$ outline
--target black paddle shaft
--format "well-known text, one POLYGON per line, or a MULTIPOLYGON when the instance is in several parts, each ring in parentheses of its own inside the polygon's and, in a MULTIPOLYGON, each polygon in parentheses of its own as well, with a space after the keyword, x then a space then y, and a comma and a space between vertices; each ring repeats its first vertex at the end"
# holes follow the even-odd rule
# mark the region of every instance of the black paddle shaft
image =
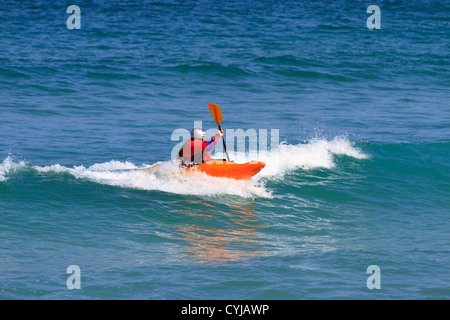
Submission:
MULTIPOLYGON (((224 148, 227 158, 228 161, 230 161, 226 146, 226 145, 223 135, 222 136, 223 144, 224 148)), ((219 130, 222 131, 222 129, 220 125, 219 126, 219 130)))

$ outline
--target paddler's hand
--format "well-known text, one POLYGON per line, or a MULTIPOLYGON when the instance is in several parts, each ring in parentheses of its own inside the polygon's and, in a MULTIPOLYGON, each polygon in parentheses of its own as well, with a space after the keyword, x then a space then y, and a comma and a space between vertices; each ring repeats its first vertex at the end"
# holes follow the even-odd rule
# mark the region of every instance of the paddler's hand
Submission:
POLYGON ((224 131, 219 129, 217 135, 218 133, 218 136, 222 137, 224 135, 224 131))

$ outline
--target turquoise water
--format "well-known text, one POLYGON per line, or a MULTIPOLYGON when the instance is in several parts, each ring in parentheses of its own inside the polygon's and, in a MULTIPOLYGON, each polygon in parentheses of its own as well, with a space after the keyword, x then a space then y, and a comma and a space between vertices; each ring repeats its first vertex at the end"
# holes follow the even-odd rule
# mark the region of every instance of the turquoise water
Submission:
MULTIPOLYGON (((271 1, 76 1, 81 10, 81 30, 67 29, 66 1, 1 1, 0 16, 0 299, 450 299, 449 248, 450 86, 448 2, 386 1, 275 2, 271 1), (258 158, 266 162, 266 168, 251 180, 242 182, 199 176, 172 175, 171 152, 180 141, 171 138, 175 129, 189 129, 200 120, 205 129, 216 127, 207 107, 210 101, 222 107, 224 129, 279 130, 280 147, 258 158), (381 8, 381 30, 368 30, 366 8, 373 3, 381 8), (81 267, 81 290, 69 290, 66 285, 69 265, 81 267), (368 266, 380 266, 381 289, 367 289, 368 266), (163 164, 153 173, 136 170, 157 163, 163 164)), ((248 160, 249 154, 230 147, 230 156, 238 162, 248 160)))

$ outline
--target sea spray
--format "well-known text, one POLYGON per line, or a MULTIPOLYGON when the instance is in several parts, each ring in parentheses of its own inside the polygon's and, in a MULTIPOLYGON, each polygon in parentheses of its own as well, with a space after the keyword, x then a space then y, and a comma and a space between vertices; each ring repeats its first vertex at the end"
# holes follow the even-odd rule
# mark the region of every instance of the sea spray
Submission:
MULTIPOLYGON (((81 165, 69 167, 58 164, 43 166, 30 166, 39 173, 66 173, 78 179, 84 179, 102 184, 126 188, 153 191, 161 191, 171 193, 187 195, 207 196, 230 195, 248 198, 255 197, 272 197, 273 191, 267 190, 266 183, 272 179, 282 179, 284 175, 294 170, 309 170, 317 168, 331 169, 335 166, 334 155, 344 155, 358 159, 364 159, 369 157, 353 145, 346 137, 336 137, 332 140, 320 139, 314 139, 308 142, 295 145, 283 143, 274 151, 263 154, 258 160, 266 162, 266 166, 257 176, 245 181, 239 181, 231 179, 212 177, 202 173, 187 173, 180 170, 176 162, 172 161, 158 162, 158 166, 152 170, 146 170, 151 164, 137 165, 128 161, 123 162, 115 160, 102 163, 97 163, 87 167, 81 165)), ((11 172, 26 167, 25 162, 16 163, 8 156, 0 166, 0 181, 4 181, 11 172)), ((233 153, 233 160, 238 163, 247 161, 245 152, 233 153)))
MULTIPOLYGON (((299 169, 308 170, 319 168, 332 169, 335 165, 334 157, 337 155, 343 155, 358 159, 365 159, 369 157, 356 147, 353 142, 349 141, 345 136, 339 136, 330 140, 319 138, 315 138, 305 143, 301 143, 294 145, 289 144, 285 142, 281 143, 275 151, 271 150, 268 152, 260 153, 258 158, 254 160, 265 161, 266 167, 256 176, 260 178, 264 177, 269 179, 274 178, 281 178, 286 174, 291 171, 299 169)), ((249 161, 246 153, 233 153, 233 159, 237 162, 249 161)))
POLYGON ((0 165, 0 182, 7 180, 7 175, 11 174, 20 169, 26 167, 26 165, 25 161, 14 162, 12 155, 8 155, 8 157, 4 159, 2 163, 0 165))
POLYGON ((240 181, 229 179, 212 177, 199 173, 182 173, 176 164, 170 161, 160 163, 158 168, 150 171, 145 169, 148 165, 142 166, 138 166, 127 163, 119 163, 116 161, 95 164, 87 168, 83 166, 78 166, 71 168, 59 165, 55 165, 43 167, 34 167, 38 172, 47 172, 68 173, 79 179, 85 179, 103 184, 121 187, 152 191, 154 190, 179 194, 205 196, 223 195, 224 194, 245 197, 271 197, 270 192, 266 191, 262 182, 252 181, 240 181))

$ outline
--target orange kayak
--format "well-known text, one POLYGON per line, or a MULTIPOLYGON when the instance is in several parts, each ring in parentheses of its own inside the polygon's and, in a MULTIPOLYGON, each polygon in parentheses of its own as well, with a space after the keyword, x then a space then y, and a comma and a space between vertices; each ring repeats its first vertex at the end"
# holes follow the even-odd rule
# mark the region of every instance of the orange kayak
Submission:
POLYGON ((261 171, 265 166, 265 162, 256 161, 240 164, 235 163, 222 160, 212 160, 190 168, 184 169, 186 171, 197 171, 202 172, 214 177, 219 177, 230 178, 239 180, 243 180, 248 179, 252 177, 261 171))

